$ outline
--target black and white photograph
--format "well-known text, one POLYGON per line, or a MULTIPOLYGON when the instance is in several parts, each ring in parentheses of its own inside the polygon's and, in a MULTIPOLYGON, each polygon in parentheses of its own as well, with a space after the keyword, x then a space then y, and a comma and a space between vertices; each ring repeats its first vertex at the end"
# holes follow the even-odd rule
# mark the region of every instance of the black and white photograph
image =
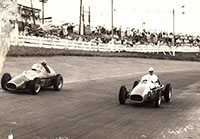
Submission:
POLYGON ((0 0, 0 127, 0 139, 200 139, 200 12, 200 0, 0 0))

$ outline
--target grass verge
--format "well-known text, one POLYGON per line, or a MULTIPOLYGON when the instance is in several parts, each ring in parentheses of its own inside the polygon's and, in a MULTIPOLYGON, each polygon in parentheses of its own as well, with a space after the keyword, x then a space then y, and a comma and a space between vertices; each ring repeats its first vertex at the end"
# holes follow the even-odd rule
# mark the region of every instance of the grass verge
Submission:
POLYGON ((129 53, 125 52, 93 52, 89 51, 73 50, 68 50, 48 48, 44 48, 32 47, 11 46, 10 50, 8 52, 7 56, 17 57, 22 56, 90 56, 109 57, 130 57, 139 58, 158 59, 172 60, 191 61, 200 61, 200 53, 176 53, 176 56, 171 56, 168 52, 165 56, 163 53, 145 53, 133 52, 129 53))

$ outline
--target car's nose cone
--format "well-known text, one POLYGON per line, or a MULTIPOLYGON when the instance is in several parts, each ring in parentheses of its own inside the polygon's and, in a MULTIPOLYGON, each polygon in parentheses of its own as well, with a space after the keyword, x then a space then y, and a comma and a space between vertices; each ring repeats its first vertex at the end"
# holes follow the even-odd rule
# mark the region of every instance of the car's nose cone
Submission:
POLYGON ((17 88, 16 84, 12 83, 7 83, 6 86, 7 89, 10 90, 16 90, 17 88))
POLYGON ((132 94, 143 95, 146 89, 146 85, 138 85, 140 86, 136 86, 132 92, 132 94))

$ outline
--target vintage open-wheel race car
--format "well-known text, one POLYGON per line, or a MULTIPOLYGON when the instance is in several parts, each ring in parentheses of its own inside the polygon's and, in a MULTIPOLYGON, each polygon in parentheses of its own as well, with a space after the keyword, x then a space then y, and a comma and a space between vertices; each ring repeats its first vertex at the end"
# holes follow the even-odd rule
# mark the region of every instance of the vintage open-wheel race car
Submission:
POLYGON ((139 81, 135 81, 132 88, 133 89, 127 90, 125 86, 121 86, 119 93, 119 103, 121 104, 125 104, 126 100, 128 99, 132 101, 133 102, 138 103, 142 103, 147 101, 152 103, 154 107, 160 107, 162 99, 163 96, 165 101, 166 102, 170 102, 172 95, 172 88, 171 84, 167 84, 166 86, 159 84, 160 85, 155 85, 152 81, 146 79, 139 81))
POLYGON ((8 73, 4 73, 1 79, 1 86, 3 90, 9 91, 26 90, 30 91, 33 95, 37 95, 40 92, 41 88, 45 88, 52 87, 55 91, 59 91, 62 89, 63 85, 63 76, 62 78, 61 74, 56 74, 54 70, 49 67, 50 71, 50 73, 47 73, 44 67, 41 66, 41 64, 34 64, 30 70, 25 71, 18 75, 14 77, 10 77, 12 76, 8 73))

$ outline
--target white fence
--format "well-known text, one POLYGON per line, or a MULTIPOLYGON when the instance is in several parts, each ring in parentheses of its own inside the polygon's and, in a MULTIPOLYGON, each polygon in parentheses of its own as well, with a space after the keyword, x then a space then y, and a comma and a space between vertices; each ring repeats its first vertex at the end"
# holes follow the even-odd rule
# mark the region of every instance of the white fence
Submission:
POLYGON ((161 52, 165 54, 167 52, 174 55, 176 51, 177 52, 200 52, 200 48, 199 47, 191 46, 184 46, 174 47, 170 47, 166 45, 157 46, 155 45, 135 45, 132 47, 128 47, 124 45, 114 44, 100 44, 98 45, 94 43, 88 42, 84 42, 74 41, 63 39, 58 39, 44 38, 31 36, 27 36, 19 35, 19 37, 12 40, 12 45, 17 46, 36 47, 50 48, 59 49, 67 49, 76 50, 93 51, 112 52, 120 51, 133 52, 147 52, 151 53, 154 52, 158 53, 161 52))

